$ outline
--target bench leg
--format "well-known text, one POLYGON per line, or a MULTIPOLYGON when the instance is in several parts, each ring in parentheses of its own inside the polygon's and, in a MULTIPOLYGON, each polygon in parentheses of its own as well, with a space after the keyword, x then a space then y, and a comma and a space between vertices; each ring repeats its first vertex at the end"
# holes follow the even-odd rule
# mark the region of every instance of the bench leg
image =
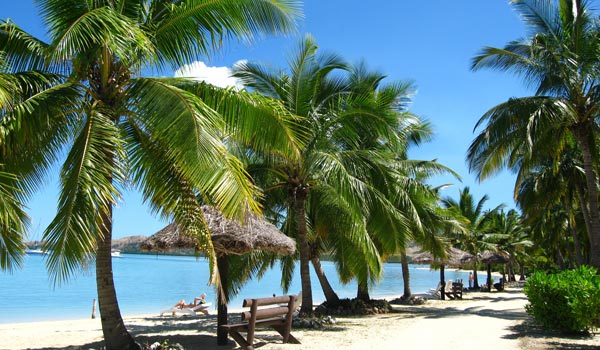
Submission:
POLYGON ((280 325, 282 326, 270 326, 279 333, 283 338, 283 343, 302 344, 291 334, 290 330, 287 330, 285 325, 280 325))
POLYGON ((235 331, 230 331, 229 333, 234 340, 243 348, 249 350, 253 350, 253 347, 239 332, 235 331))

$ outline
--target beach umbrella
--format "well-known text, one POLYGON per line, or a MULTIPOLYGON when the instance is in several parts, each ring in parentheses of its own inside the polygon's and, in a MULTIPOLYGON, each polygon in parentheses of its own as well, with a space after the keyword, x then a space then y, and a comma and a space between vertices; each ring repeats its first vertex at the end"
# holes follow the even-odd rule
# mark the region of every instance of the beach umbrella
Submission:
MULTIPOLYGON (((488 292, 491 292, 492 288, 491 265, 494 264, 506 264, 509 260, 509 254, 505 252, 499 251, 491 251, 487 250, 480 254, 480 258, 479 260, 483 263, 487 264, 487 278, 488 292)), ((503 284, 504 280, 502 279, 501 283, 503 284)))
MULTIPOLYGON (((227 218, 214 207, 204 205, 202 210, 211 238, 217 258, 217 266, 221 280, 221 288, 227 288, 228 260, 228 255, 240 255, 255 250, 269 251, 282 255, 292 255, 296 250, 295 241, 279 231, 277 227, 252 212, 248 212, 243 225, 235 220, 227 218)), ((141 248, 146 250, 163 251, 175 248, 188 248, 201 249, 198 240, 185 232, 176 223, 172 223, 154 234, 140 244, 141 248)), ((227 324, 227 304, 222 297, 218 297, 218 326, 227 324)), ((224 346, 227 342, 227 332, 217 327, 217 343, 224 346)), ((222 294, 226 296, 228 290, 224 289, 222 294)))
POLYGON ((460 267, 475 260, 475 256, 469 253, 453 247, 451 247, 447 252, 445 260, 438 257, 434 257, 432 253, 428 252, 424 252, 416 255, 412 258, 412 263, 419 264, 432 264, 440 266, 440 284, 442 287, 440 290, 440 299, 445 300, 445 280, 445 265, 456 267, 460 267))
MULTIPOLYGON (((243 224, 235 220, 227 218, 219 211, 213 207, 205 205, 201 207, 211 238, 215 251, 217 255, 240 255, 255 250, 261 250, 268 251, 283 255, 289 255, 294 253, 296 249, 295 241, 279 231, 277 227, 255 214, 249 211, 243 224)), ((180 228, 173 222, 157 232, 141 243, 141 248, 146 250, 163 251, 175 248, 188 248, 201 249, 199 243, 195 238, 179 229, 180 228)))

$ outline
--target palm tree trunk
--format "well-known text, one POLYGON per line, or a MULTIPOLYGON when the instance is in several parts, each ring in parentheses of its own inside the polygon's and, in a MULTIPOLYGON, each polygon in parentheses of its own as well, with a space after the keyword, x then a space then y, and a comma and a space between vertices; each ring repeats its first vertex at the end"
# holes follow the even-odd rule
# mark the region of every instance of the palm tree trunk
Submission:
POLYGON ((227 255, 221 255, 217 257, 217 266, 219 273, 222 291, 217 291, 217 308, 218 312, 217 319, 217 345, 227 345, 228 341, 228 332, 219 326, 228 324, 228 306, 229 280, 228 278, 229 262, 227 255))
POLYGON ((302 291, 302 304, 300 312, 306 315, 312 315, 313 311, 313 303, 311 282, 310 275, 310 268, 309 264, 311 256, 310 247, 307 240, 307 228, 305 212, 305 203, 308 189, 303 188, 299 186, 294 192, 294 202, 296 214, 297 226, 298 244, 300 252, 300 272, 302 291))
POLYGON ((312 257, 311 261, 314 268, 322 289, 328 305, 330 306, 339 304, 340 299, 331 286, 322 268, 319 257, 312 257))
POLYGON ((589 234, 590 242, 590 264, 595 268, 600 270, 600 218, 598 210, 598 193, 597 188, 598 184, 597 177, 594 170, 591 150, 592 148, 589 141, 592 128, 587 125, 573 129, 573 133, 582 152, 584 171, 586 181, 587 195, 587 204, 589 216, 589 226, 590 230, 589 234))
POLYGON ((103 227, 102 234, 98 239, 97 245, 98 247, 96 255, 96 280, 99 306, 102 329, 105 342, 105 346, 107 350, 136 349, 141 349, 140 345, 136 343, 125 327, 120 311, 117 299, 113 276, 111 252, 112 230, 112 207, 110 207, 107 214, 102 214, 103 227))
POLYGON ((360 281, 360 279, 358 283, 357 294, 357 299, 367 302, 370 301, 370 297, 368 287, 368 283, 365 281, 360 281))
MULTIPOLYGON (((577 186, 576 191, 578 198, 582 214, 584 219, 584 223, 585 223, 588 240, 588 242, 591 242, 590 233, 592 230, 590 224, 591 220, 589 214, 585 198, 585 190, 583 185, 579 186, 577 186)), ((588 263, 589 265, 589 259, 583 258, 584 263, 588 263)))
POLYGON ((492 281, 491 270, 491 264, 488 263, 487 266, 487 284, 488 292, 492 292, 493 285, 492 281))
POLYGON ((440 266, 440 283, 441 287, 440 292, 440 300, 445 300, 445 287, 446 283, 445 278, 445 266, 446 265, 442 264, 440 266))
POLYGON ((560 250, 560 247, 559 247, 555 249, 554 260, 555 258, 555 263, 558 265, 560 270, 565 270, 566 268, 566 264, 563 255, 560 250))
POLYGON ((519 282, 520 281, 525 281, 525 269, 523 264, 520 264, 519 268, 520 274, 519 282))
POLYGON ((410 276, 408 260, 405 251, 402 251, 401 254, 402 275, 404 288, 403 297, 404 299, 408 299, 411 297, 410 276))
POLYGON ((474 263, 473 272, 473 287, 474 289, 478 289, 479 287, 478 280, 477 267, 477 263, 474 263))
POLYGON ((576 266, 580 266, 584 264, 584 260, 582 252, 582 247, 581 242, 579 238, 579 236, 575 228, 571 223, 572 218, 570 214, 569 216, 569 221, 568 225, 573 239, 573 246, 574 254, 576 262, 576 266))

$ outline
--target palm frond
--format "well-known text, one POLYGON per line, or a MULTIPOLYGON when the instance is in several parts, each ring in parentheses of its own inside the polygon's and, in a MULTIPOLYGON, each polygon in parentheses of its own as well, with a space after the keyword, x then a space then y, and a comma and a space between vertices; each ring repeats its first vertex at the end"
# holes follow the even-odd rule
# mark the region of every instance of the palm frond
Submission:
POLYGON ((119 193, 111 179, 124 184, 124 176, 114 162, 119 158, 123 158, 119 133, 109 117, 100 110, 91 109, 64 164, 61 175, 61 191, 57 213, 43 235, 44 247, 49 253, 47 263, 51 278, 57 285, 66 280, 82 265, 86 265, 93 257, 96 247, 96 242, 102 231, 102 218, 110 216, 112 206, 118 201, 119 193))
POLYGON ((27 235, 27 231, 29 224, 29 218, 23 209, 24 205, 19 200, 17 195, 19 191, 15 185, 18 179, 15 175, 4 172, 0 172, 0 214, 0 247, 0 269, 11 272, 16 268, 21 267, 23 262, 23 255, 25 251, 25 244, 24 239, 27 235))

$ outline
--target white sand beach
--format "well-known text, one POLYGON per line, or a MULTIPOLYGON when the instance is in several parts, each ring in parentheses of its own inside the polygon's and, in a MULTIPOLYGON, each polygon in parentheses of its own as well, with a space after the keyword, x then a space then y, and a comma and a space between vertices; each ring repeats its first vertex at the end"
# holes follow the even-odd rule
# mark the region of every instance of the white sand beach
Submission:
MULTIPOLYGON (((256 335, 260 350, 336 349, 431 349, 435 348, 458 349, 484 348, 488 350, 523 349, 600 349, 600 336, 560 338, 554 337, 538 330, 531 323, 524 309, 527 299, 520 289, 507 288, 504 292, 482 293, 465 293, 463 300, 429 300, 425 305, 411 306, 394 306, 395 312, 381 315, 360 317, 336 317, 337 323, 323 330, 295 329, 292 334, 303 344, 281 344, 281 337, 275 332, 260 329, 256 335)), ((98 349, 102 347, 102 333, 99 319, 10 324, 0 325, 0 349, 98 349)), ((151 343, 168 339, 172 343, 178 342, 188 349, 201 349, 224 350, 239 348, 232 340, 227 346, 216 346, 216 315, 191 317, 185 316, 160 316, 156 315, 126 317, 127 327, 138 341, 151 343)))

